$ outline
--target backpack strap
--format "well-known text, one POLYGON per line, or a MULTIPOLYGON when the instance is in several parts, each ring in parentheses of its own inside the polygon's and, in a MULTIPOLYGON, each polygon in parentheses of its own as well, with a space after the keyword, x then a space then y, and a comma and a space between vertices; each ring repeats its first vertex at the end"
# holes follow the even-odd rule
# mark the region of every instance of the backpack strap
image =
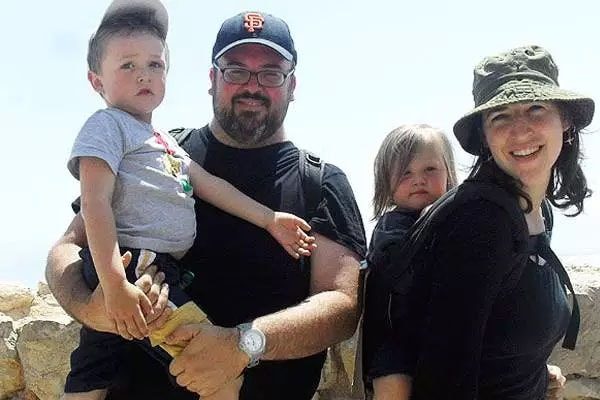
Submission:
POLYGON ((169 131, 169 134, 176 140, 179 145, 183 144, 192 132, 196 130, 197 129, 185 128, 177 128, 169 131))
POLYGON ((542 202, 541 207, 542 212, 542 216, 544 220, 545 228, 545 232, 549 242, 551 238, 552 234, 553 226, 553 212, 549 200, 545 198, 542 202))
POLYGON ((571 294, 572 300, 571 317, 563 341, 562 347, 568 349, 573 350, 575 347, 578 335, 580 323, 580 312, 578 303, 572 283, 567 272, 561 262, 549 246, 548 236, 545 237, 546 242, 538 246, 538 253, 552 268, 557 275, 562 285, 568 289, 571 294))
MULTIPOLYGON (((443 221, 455 210, 463 204, 471 200, 479 198, 490 201, 505 210, 513 221, 515 228, 515 252, 513 256, 517 259, 516 265, 528 258, 528 236, 526 222, 517 202, 503 189, 493 183, 479 180, 467 180, 462 184, 450 190, 433 204, 414 224, 407 233, 407 239, 397 245, 391 246, 391 257, 396 260, 395 265, 390 265, 390 269, 387 273, 394 292, 402 294, 410 289, 413 259, 434 236, 438 226, 443 221)), ((513 278, 517 278, 520 271, 515 270, 513 278)))
POLYGON ((563 340, 562 347, 567 349, 574 350, 576 343, 580 325, 580 312, 578 303, 572 283, 567 272, 562 263, 550 248, 550 240, 552 235, 553 221, 553 212, 549 201, 545 198, 541 205, 542 213, 545 225, 545 235, 544 239, 546 242, 538 248, 539 255, 549 263, 557 275, 563 287, 566 287, 571 294, 572 300, 571 317, 563 340))
POLYGON ((324 169, 324 163, 320 157, 304 149, 299 149, 299 164, 302 188, 303 190, 307 218, 309 219, 316 214, 317 208, 321 201, 322 197, 321 192, 324 169))
MULTIPOLYGON (((316 210, 322 198, 321 193, 322 180, 324 171, 324 163, 320 157, 304 149, 299 149, 299 165, 302 189, 305 203, 307 218, 310 219, 316 212, 316 210)), ((169 131, 169 133, 176 141, 181 146, 196 129, 186 128, 177 128, 169 131)))
MULTIPOLYGON (((318 206, 322 199, 321 190, 324 167, 324 164, 321 158, 303 149, 299 149, 299 167, 303 197, 305 206, 305 214, 307 222, 315 215, 318 206)), ((300 257, 300 269, 306 274, 310 274, 310 257, 300 257)))

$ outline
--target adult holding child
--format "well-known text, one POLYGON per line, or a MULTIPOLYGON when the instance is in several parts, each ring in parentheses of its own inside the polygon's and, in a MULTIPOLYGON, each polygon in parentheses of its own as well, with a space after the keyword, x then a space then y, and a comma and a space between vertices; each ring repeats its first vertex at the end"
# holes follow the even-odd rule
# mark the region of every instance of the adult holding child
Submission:
POLYGON ((563 347, 574 348, 579 324, 579 311, 575 298, 571 311, 567 301, 565 286, 572 290, 566 271, 550 247, 551 213, 543 212, 548 202, 562 210, 571 209, 573 217, 582 212, 584 200, 590 193, 581 166, 580 131, 591 123, 594 112, 594 100, 558 87, 558 67, 548 51, 538 46, 524 46, 486 58, 475 68, 473 88, 475 108, 455 123, 454 132, 462 147, 477 158, 467 180, 433 206, 426 216, 429 226, 424 245, 413 258, 408 295, 402 296, 398 281, 390 283, 395 291, 390 303, 393 335, 397 345, 398 363, 404 367, 403 374, 387 375, 379 399, 402 399, 410 392, 410 399, 534 399, 555 398, 564 377, 546 362, 555 345, 564 336, 563 347), (408 374, 413 380, 401 379, 408 374))
MULTIPOLYGON (((309 220, 318 246, 308 261, 294 260, 271 238, 260 230, 197 199, 195 208, 198 227, 194 244, 181 262, 197 276, 186 292, 208 315, 214 325, 193 325, 176 330, 169 339, 169 344, 186 346, 182 353, 171 365, 170 371, 185 390, 171 384, 159 364, 137 349, 133 349, 120 368, 122 384, 109 389, 107 398, 151 398, 190 399, 213 394, 243 374, 244 382, 240 392, 240 399, 310 399, 316 390, 327 347, 352 335, 356 323, 358 264, 365 251, 364 233, 360 216, 351 189, 343 172, 329 164, 324 164, 315 210, 308 210, 299 150, 287 139, 283 123, 296 83, 294 72, 297 56, 289 29, 283 20, 267 14, 248 12, 234 16, 223 23, 214 46, 210 75, 214 117, 208 126, 191 132, 182 144, 193 160, 210 173, 226 180, 255 200, 273 209, 288 211, 309 220)), ((84 324, 98 330, 115 332, 104 311, 101 290, 90 291, 83 283, 77 253, 86 243, 86 231, 79 213, 64 235, 50 252, 47 273, 49 285, 62 306, 84 324)))

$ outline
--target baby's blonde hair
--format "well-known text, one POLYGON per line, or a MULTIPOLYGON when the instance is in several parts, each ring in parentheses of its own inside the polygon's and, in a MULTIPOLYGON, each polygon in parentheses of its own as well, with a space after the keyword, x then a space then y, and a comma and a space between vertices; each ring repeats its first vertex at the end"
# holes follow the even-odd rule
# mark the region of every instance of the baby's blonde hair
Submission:
POLYGON ((374 162, 374 175, 375 187, 373 201, 374 214, 373 219, 378 219, 386 212, 394 208, 393 193, 397 185, 399 177, 401 177, 417 152, 432 142, 431 137, 438 144, 447 173, 447 191, 457 185, 457 179, 453 151, 447 135, 441 130, 426 124, 408 124, 400 126, 389 133, 382 143, 374 162))

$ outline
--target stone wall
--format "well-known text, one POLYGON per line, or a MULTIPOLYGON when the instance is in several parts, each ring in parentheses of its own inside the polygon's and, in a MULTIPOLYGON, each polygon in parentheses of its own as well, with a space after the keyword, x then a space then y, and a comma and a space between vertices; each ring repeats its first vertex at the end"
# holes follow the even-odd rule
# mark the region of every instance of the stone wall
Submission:
MULTIPOLYGON (((0 399, 23 400, 51 400, 59 398, 64 380, 69 368, 69 356, 78 339, 79 324, 66 315, 49 292, 45 284, 39 284, 35 292, 19 286, 0 284, 0 399)), ((585 400, 600 399, 600 268, 581 263, 568 268, 575 287, 582 314, 582 323, 576 352, 558 349, 551 356, 551 362, 560 366, 568 379, 565 391, 565 398, 571 400, 585 400)), ((314 398, 320 400, 350 399, 350 386, 354 369, 355 337, 330 350, 319 391, 314 398)))

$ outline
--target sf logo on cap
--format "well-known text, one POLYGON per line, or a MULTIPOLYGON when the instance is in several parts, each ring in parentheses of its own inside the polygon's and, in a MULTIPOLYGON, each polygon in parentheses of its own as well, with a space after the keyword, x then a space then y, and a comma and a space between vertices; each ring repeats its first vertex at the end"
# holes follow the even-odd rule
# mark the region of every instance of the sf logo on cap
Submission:
POLYGON ((264 18, 260 13, 254 12, 250 12, 245 14, 244 19, 244 26, 249 33, 254 33, 257 29, 259 30, 263 28, 264 18))

